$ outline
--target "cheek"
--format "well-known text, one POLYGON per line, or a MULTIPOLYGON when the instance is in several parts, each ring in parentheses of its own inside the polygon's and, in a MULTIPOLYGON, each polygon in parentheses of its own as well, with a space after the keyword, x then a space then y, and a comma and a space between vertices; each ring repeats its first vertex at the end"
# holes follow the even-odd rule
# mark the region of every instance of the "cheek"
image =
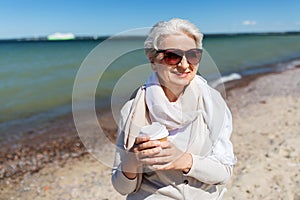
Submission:
POLYGON ((153 71, 157 71, 157 65, 153 64, 151 64, 151 67, 153 71))
POLYGON ((165 65, 158 63, 154 63, 156 64, 152 64, 151 66, 153 70, 154 71, 160 74, 165 73, 168 71, 168 67, 164 66, 165 65))
POLYGON ((157 67, 156 71, 161 80, 164 80, 162 81, 166 82, 170 80, 170 75, 168 71, 169 70, 162 69, 164 68, 157 67))
POLYGON ((157 67, 156 70, 157 74, 159 74, 159 76, 164 77, 162 76, 166 76, 167 73, 166 70, 161 69, 163 68, 157 67))
POLYGON ((191 66, 191 67, 193 71, 198 71, 199 64, 195 66, 191 66))

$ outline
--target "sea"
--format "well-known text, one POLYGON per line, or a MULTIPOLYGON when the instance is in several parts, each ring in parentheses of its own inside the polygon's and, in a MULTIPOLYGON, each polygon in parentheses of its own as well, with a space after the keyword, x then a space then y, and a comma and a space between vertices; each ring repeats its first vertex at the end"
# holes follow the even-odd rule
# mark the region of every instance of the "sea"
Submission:
MULTIPOLYGON (((1 128, 16 122, 26 122, 32 118, 51 118, 71 112, 75 81, 80 85, 85 85, 88 91, 88 86, 96 87, 95 94, 96 106, 100 108, 109 106, 111 102, 111 96, 117 97, 115 90, 128 94, 128 99, 134 89, 144 82, 147 77, 151 72, 151 67, 144 53, 143 44, 145 37, 139 36, 130 36, 126 37, 86 39, 62 41, 16 40, 0 40, 0 138, 1 136, 1 128), (84 75, 84 80, 79 78, 84 70, 91 70, 84 75)), ((259 34, 217 34, 205 35, 203 42, 204 52, 198 72, 214 86, 225 81, 242 78, 247 75, 277 71, 283 71, 300 65, 300 33, 280 33, 276 34, 263 33, 259 34)))

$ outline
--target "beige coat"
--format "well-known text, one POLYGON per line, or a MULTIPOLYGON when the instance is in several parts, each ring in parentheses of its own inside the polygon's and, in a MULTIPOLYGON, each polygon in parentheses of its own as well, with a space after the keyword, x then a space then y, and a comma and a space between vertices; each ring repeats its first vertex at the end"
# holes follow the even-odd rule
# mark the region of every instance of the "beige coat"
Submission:
MULTIPOLYGON (((149 200, 160 199, 189 199, 187 200, 200 199, 208 200, 211 199, 221 199, 222 195, 219 191, 217 185, 224 183, 229 179, 232 173, 232 166, 223 164, 213 155, 203 157, 204 152, 208 152, 212 145, 207 126, 204 122, 202 116, 199 116, 203 124, 199 132, 204 134, 197 134, 194 138, 188 151, 192 154, 193 160, 193 164, 191 169, 188 174, 184 174, 180 171, 175 170, 167 171, 154 171, 142 173, 139 177, 133 180, 126 178, 120 169, 121 165, 120 153, 118 150, 116 153, 114 166, 112 174, 112 184, 119 193, 126 195, 128 200, 136 200, 145 199, 149 200)), ((124 132, 122 131, 126 120, 130 112, 133 100, 131 100, 125 104, 121 111, 119 129, 118 134, 117 145, 120 149, 124 149, 124 132)), ((228 142, 230 142, 228 137, 228 142)))

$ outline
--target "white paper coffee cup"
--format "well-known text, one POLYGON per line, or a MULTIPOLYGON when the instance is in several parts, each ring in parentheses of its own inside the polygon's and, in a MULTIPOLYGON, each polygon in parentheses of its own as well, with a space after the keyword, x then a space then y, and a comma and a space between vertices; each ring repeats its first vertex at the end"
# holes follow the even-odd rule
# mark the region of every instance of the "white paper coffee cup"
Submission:
POLYGON ((142 127, 140 131, 140 135, 145 136, 143 135, 147 135, 150 136, 150 140, 155 140, 166 141, 169 134, 169 133, 165 126, 157 122, 154 122, 150 125, 149 125, 142 127))

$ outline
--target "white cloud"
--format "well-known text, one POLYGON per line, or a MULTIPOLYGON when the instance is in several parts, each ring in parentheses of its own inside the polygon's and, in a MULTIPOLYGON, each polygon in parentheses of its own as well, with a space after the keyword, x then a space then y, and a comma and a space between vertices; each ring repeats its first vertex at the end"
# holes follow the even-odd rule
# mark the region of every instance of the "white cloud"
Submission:
POLYGON ((245 19, 242 23, 242 25, 248 26, 251 25, 255 25, 258 23, 256 21, 246 20, 245 19))

